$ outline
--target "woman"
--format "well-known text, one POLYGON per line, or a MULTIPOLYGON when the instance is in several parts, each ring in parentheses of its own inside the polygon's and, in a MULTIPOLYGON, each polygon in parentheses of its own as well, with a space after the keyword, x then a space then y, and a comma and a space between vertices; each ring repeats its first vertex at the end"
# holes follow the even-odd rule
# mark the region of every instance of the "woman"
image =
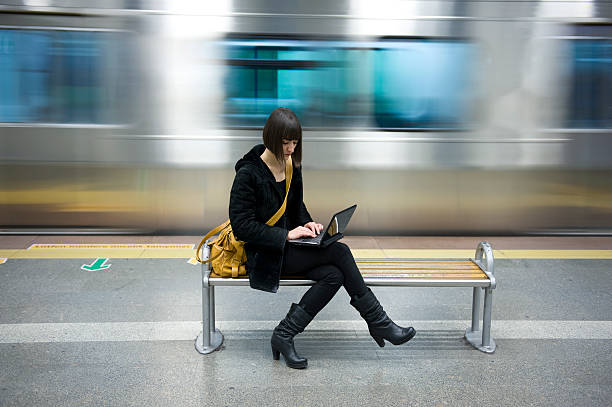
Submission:
POLYGON ((236 173, 230 196, 229 217, 235 237, 245 242, 247 266, 251 288, 272 292, 277 292, 280 276, 301 275, 316 282, 304 295, 298 304, 292 304, 287 315, 273 331, 271 345, 274 359, 278 360, 281 352, 289 368, 307 368, 307 360, 296 353, 293 340, 294 336, 302 332, 317 314, 332 298, 342 285, 351 297, 351 305, 355 307, 368 324, 370 334, 382 348, 385 340, 397 345, 407 342, 416 334, 415 329, 399 327, 389 318, 374 295, 365 284, 348 246, 340 242, 336 242, 324 248, 311 248, 287 244, 287 240, 303 237, 313 237, 322 232, 323 226, 313 221, 304 204, 301 169, 302 129, 297 117, 289 108, 277 108, 267 119, 263 132, 264 144, 255 146, 235 165, 236 173), (294 168, 285 213, 273 227, 265 224, 281 206, 285 197, 285 163, 291 157, 294 168))

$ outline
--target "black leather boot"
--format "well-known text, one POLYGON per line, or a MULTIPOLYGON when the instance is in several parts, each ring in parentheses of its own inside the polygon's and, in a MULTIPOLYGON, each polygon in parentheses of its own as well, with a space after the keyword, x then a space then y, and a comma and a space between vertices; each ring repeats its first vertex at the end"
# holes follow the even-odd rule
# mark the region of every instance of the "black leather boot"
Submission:
POLYGON ((274 360, 279 360, 282 353, 288 367, 299 369, 303 369, 307 367, 307 359, 299 356, 295 350, 294 346, 293 337, 298 334, 304 331, 305 327, 312 321, 313 317, 304 310, 300 305, 293 303, 287 315, 274 330, 271 340, 272 351, 274 360))
POLYGON ((417 333, 412 327, 404 328, 397 325, 389 318, 372 291, 368 288, 368 292, 360 297, 352 297, 350 304, 357 309, 362 317, 368 324, 370 334, 381 348, 385 346, 385 339, 395 345, 400 345, 410 340, 417 333))

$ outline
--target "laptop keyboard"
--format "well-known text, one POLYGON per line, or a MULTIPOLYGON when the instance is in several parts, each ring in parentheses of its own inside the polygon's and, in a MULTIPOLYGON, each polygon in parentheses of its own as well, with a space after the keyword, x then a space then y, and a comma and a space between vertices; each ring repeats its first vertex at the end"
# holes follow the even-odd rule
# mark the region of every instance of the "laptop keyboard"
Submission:
POLYGON ((315 237, 305 237, 291 240, 291 242, 297 242, 304 243, 317 244, 322 240, 325 233, 322 233, 315 237))

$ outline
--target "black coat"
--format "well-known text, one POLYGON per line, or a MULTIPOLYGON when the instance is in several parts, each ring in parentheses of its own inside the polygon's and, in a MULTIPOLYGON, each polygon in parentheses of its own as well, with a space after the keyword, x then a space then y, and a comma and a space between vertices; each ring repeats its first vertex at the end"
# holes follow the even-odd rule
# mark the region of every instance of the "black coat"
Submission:
POLYGON ((245 242, 245 250, 247 258, 246 266, 252 288, 275 293, 278 289, 283 260, 283 254, 289 230, 313 221, 303 202, 303 189, 301 169, 294 166, 291 184, 285 213, 273 227, 265 224, 273 216, 283 203, 285 193, 278 190, 273 174, 260 157, 266 147, 262 144, 254 147, 241 159, 235 164, 236 173, 232 187, 229 206, 229 217, 235 237, 245 242))

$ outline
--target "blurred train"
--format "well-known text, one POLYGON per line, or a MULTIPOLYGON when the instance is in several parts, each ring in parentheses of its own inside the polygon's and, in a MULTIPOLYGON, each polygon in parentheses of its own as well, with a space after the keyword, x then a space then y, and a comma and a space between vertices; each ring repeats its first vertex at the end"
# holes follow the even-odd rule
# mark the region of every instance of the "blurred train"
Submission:
POLYGON ((359 204, 348 233, 375 235, 440 234, 608 234, 612 232, 612 4, 606 1, 402 1, 398 0, 282 1, 218 0, 213 2, 156 0, 5 0, 0 7, 0 228, 3 233, 203 233, 227 219, 228 198, 236 160, 259 141, 266 115, 280 105, 297 112, 304 127, 304 172, 306 204, 314 218, 324 220, 333 211, 355 203, 359 204))

